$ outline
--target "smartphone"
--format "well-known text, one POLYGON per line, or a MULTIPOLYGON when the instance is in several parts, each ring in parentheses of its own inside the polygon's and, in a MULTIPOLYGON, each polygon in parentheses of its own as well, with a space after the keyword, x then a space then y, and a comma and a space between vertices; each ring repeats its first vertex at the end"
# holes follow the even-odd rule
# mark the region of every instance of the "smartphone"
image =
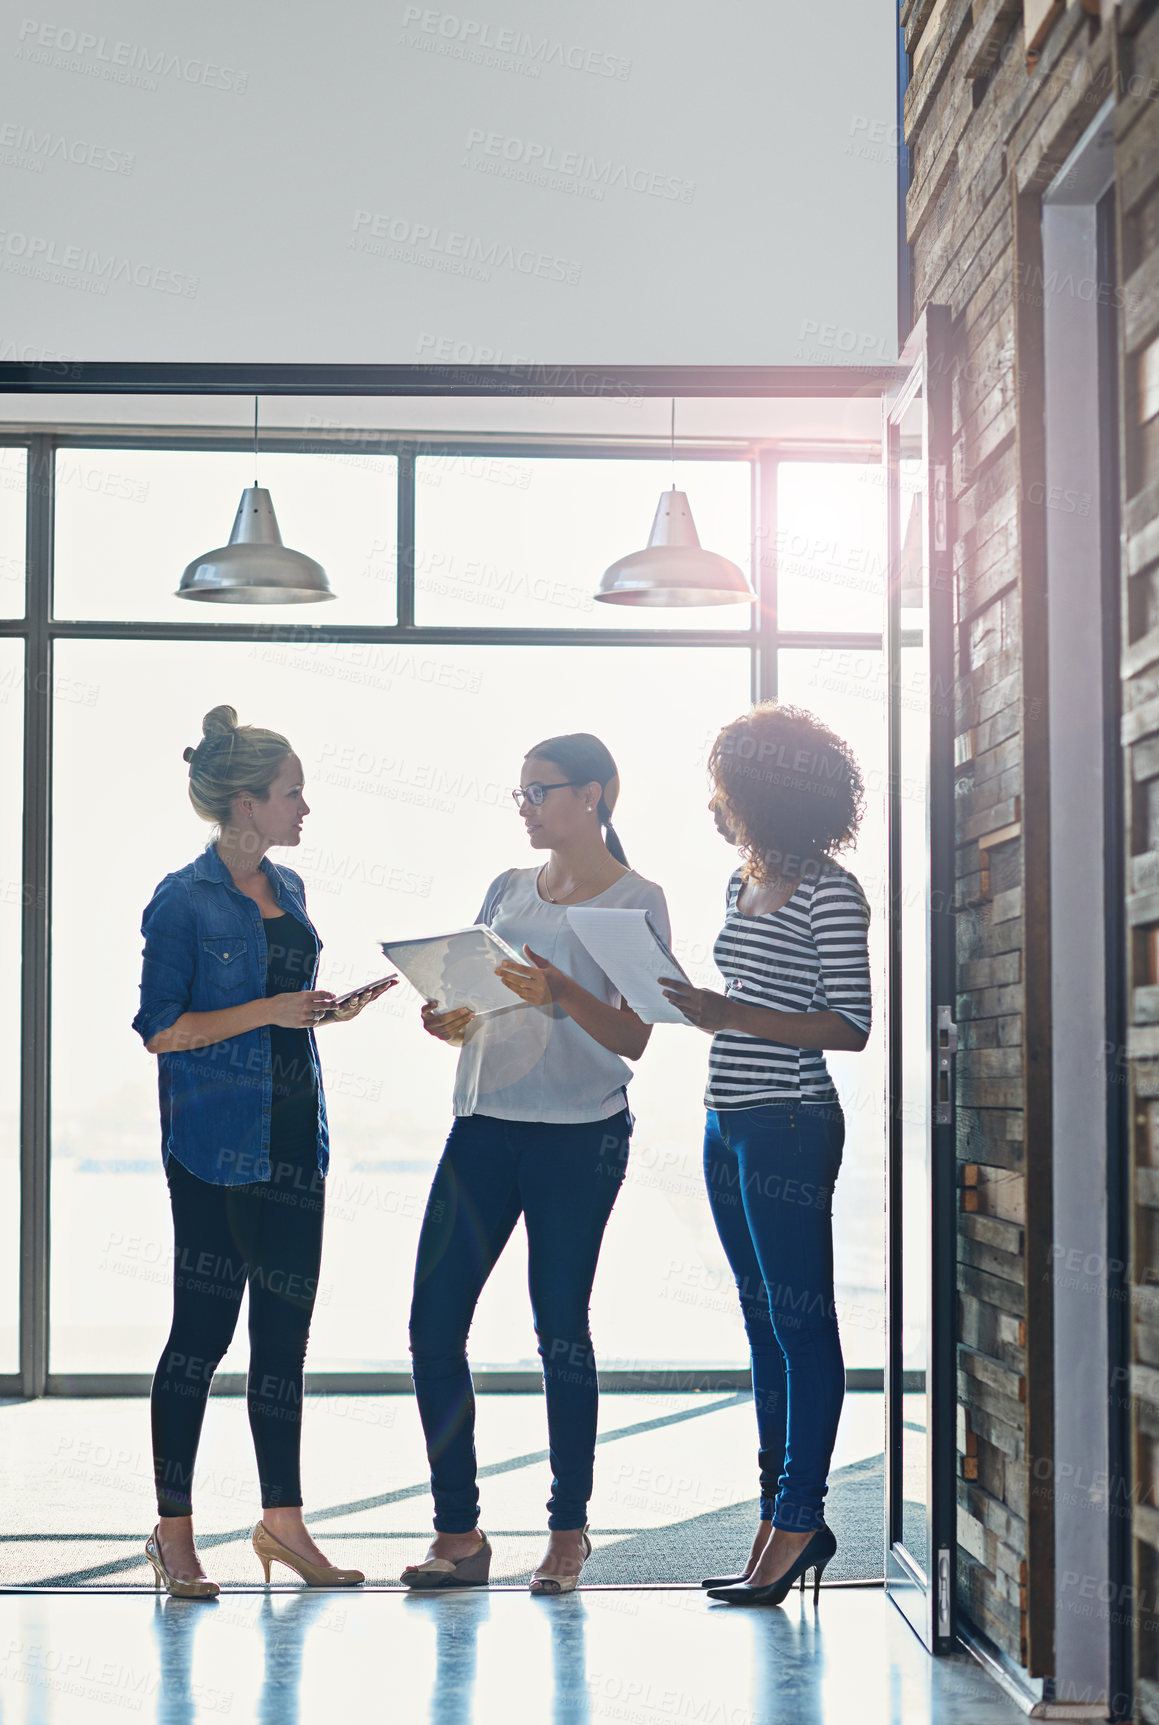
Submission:
POLYGON ((360 996, 375 988, 379 988, 388 983, 396 982, 398 978, 397 972, 360 986, 336 998, 332 1007, 326 1010, 331 1011, 344 1008, 360 996))

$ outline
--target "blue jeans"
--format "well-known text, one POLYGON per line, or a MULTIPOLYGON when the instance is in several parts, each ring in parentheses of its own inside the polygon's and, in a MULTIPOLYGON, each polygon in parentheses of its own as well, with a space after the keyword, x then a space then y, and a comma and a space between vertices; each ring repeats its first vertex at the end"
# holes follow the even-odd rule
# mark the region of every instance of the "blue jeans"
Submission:
POLYGON ((839 1105, 784 1102, 707 1112, 704 1155, 705 1175, 714 1222, 736 1281, 751 1354, 754 1397, 758 1424, 761 1518, 791 1531, 812 1531, 824 1525, 823 1502, 844 1392, 845 1375, 834 1302, 831 1200, 844 1145, 844 1118, 839 1105))
POLYGON ((474 1395, 466 1354, 467 1337, 479 1295, 522 1213, 528 1240, 529 1288, 545 1387, 552 1485, 548 1525, 552 1529, 583 1528, 592 1489, 599 1386, 589 1330, 589 1301, 605 1228, 626 1171, 630 1126, 626 1111, 604 1120, 574 1125, 511 1121, 480 1115, 456 1117, 434 1178, 420 1234, 410 1324, 414 1385, 430 1463, 436 1532, 457 1533, 474 1529, 479 1517, 474 1440, 474 1395))

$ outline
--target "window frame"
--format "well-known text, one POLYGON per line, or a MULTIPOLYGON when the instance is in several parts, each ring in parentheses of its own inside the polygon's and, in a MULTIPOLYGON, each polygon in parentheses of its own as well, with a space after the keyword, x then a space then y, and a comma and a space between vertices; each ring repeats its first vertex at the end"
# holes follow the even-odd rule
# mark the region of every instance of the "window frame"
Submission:
MULTIPOLYGON (((0 635, 24 641, 24 706, 23 905, 21 962, 20 1241, 19 1373, 0 1375, 0 1395, 30 1398, 45 1395, 143 1395, 149 1390, 147 1373, 56 1374, 49 1371, 51 1313, 49 1309, 51 1118, 52 699, 55 642, 85 640, 285 642, 288 625, 250 620, 148 622, 59 619, 53 613, 56 455, 62 450, 247 451, 252 444, 237 432, 178 434, 130 426, 93 432, 29 431, 0 434, 0 446, 27 449, 26 616, 0 622, 0 635)), ((882 631, 780 630, 777 617, 777 492, 779 465, 795 461, 881 465, 881 448, 874 442, 777 441, 681 442, 681 461, 747 460, 751 471, 750 516, 753 585, 758 597, 742 629, 568 628, 424 625, 415 622, 415 463, 422 456, 490 456, 503 459, 668 459, 668 440, 564 439, 475 435, 438 438, 370 435, 339 428, 303 436, 282 431, 263 433, 263 448, 304 453, 369 453, 397 457, 397 519, 396 622, 389 624, 294 623, 292 639, 327 644, 388 643, 514 646, 746 648, 750 656, 750 690, 753 701, 776 697, 778 651, 827 647, 860 651, 884 650, 882 631)), ((673 1376, 697 1389, 747 1389, 748 1371, 642 1371, 603 1375, 606 1389, 671 1389, 673 1376)), ((308 1388, 327 1393, 388 1393, 410 1388, 404 1373, 331 1372, 309 1374, 308 1388)), ((477 1390, 528 1390, 539 1385, 534 1372, 478 1373, 477 1390)), ((870 1369, 849 1372, 849 1388, 880 1389, 882 1373, 870 1369)), ((214 1393, 243 1393, 244 1381, 235 1374, 219 1374, 214 1393)), ((885 375, 858 379, 859 392, 891 381, 885 375)), ((856 393, 852 390, 819 390, 815 378, 801 394, 856 393)), ((742 393, 701 388, 684 393, 742 393)))

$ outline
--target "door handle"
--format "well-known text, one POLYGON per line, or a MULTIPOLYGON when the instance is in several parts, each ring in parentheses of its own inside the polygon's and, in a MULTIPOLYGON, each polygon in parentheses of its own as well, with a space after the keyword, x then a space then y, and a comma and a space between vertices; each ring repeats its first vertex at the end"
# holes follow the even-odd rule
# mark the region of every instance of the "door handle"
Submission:
POLYGON ((958 1028, 952 1017, 952 1008, 946 1004, 936 1007, 935 1044, 935 1067, 934 1080, 935 1092, 934 1125, 953 1124, 953 1060, 958 1048, 958 1028))

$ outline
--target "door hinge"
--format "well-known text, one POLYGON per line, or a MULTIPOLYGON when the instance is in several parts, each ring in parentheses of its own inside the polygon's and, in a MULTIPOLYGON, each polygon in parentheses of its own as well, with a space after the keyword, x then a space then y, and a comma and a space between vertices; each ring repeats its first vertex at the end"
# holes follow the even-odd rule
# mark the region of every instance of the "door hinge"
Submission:
POLYGON ((948 1638, 951 1634, 951 1554, 949 1548, 940 1548, 938 1552, 937 1605, 937 1633, 939 1637, 948 1638))
POLYGON ((950 1005, 943 1005, 936 1008, 935 1063, 934 1083, 935 1092, 934 1123, 938 1125, 952 1124, 954 1100, 953 1085, 953 1060, 958 1048, 958 1028, 954 1022, 950 1005))

